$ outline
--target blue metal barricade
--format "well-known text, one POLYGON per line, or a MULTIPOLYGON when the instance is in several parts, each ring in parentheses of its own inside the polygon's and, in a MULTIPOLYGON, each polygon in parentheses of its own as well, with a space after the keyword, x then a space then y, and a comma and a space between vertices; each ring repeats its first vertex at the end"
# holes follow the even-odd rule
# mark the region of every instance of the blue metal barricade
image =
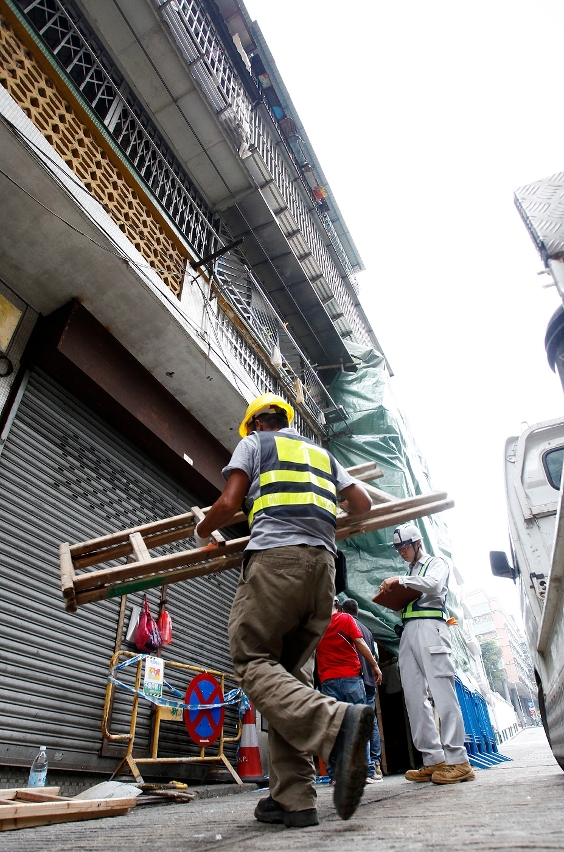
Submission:
POLYGON ((511 759, 499 753, 486 701, 479 693, 473 692, 462 683, 459 678, 455 677, 456 692, 463 716, 465 731, 465 745, 468 752, 468 759, 472 766, 488 769, 511 759))

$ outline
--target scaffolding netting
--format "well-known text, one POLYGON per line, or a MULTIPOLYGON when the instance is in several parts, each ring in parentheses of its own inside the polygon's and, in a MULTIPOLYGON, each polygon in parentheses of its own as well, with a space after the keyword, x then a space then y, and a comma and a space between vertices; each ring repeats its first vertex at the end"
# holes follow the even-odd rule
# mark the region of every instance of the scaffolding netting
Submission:
MULTIPOLYGON (((426 463, 411 434, 409 427, 394 398, 384 357, 373 349, 353 343, 346 344, 357 366, 356 372, 340 371, 332 382, 330 392, 335 402, 344 408, 348 417, 346 434, 334 435, 329 442, 329 449, 345 467, 376 461, 384 476, 372 484, 400 499, 433 491, 426 463)), ((347 595, 357 600, 361 619, 372 631, 377 641, 396 655, 400 643, 393 628, 400 623, 400 615, 371 602, 382 580, 387 577, 405 573, 407 565, 391 546, 394 526, 340 542, 339 547, 346 554, 348 577, 347 595)), ((463 637, 463 620, 460 591, 452 570, 447 601, 448 612, 459 621, 459 628, 454 628, 451 635, 456 667, 467 672, 470 667, 467 647, 463 637)), ((450 561, 451 551, 447 529, 441 515, 437 514, 416 521, 421 531, 425 550, 432 554, 446 556, 450 561)))

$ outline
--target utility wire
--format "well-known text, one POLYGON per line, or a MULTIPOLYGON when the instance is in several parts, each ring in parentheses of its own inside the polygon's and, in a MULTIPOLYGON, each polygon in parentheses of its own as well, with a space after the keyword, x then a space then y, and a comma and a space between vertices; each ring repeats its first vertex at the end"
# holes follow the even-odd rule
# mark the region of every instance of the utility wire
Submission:
MULTIPOLYGON (((232 198, 235 194, 228 184, 195 131, 191 123, 173 95, 154 63, 118 4, 117 0, 113 0, 114 5, 125 22, 136 42, 144 54, 182 118, 198 143, 202 151, 228 192, 232 198)), ((321 342, 305 314, 271 259, 238 204, 234 204, 235 208, 245 223, 248 230, 253 236, 263 255, 292 302, 315 340, 319 343, 326 357, 330 360, 330 355, 321 342)))
MULTIPOLYGON (((2 115, 11 131, 15 133, 20 141, 30 148, 32 154, 43 168, 46 160, 55 167, 62 176, 91 198, 100 203, 68 167, 64 166, 22 133, 19 128, 2 115)), ((121 253, 115 252, 99 243, 45 205, 0 168, 0 173, 38 204, 69 227, 98 247, 121 260, 127 265, 131 264, 140 270, 149 269, 160 274, 171 275, 170 270, 161 270, 149 264, 141 264, 121 253)), ((242 394, 241 385, 241 377, 234 372, 231 362, 220 341, 216 332, 213 319, 215 315, 211 312, 212 318, 210 322, 216 342, 221 353, 220 361, 228 367, 238 391, 242 394)), ((211 303, 201 286, 198 274, 190 276, 190 283, 197 286, 203 299, 204 308, 208 313, 208 318, 211 310, 211 303)), ((201 330, 182 312, 179 312, 199 335, 201 330)), ((69 192, 64 180, 59 177, 55 179, 64 191, 69 192)), ((187 274, 186 267, 178 267, 180 276, 184 279, 187 274)), ((247 383, 243 383, 247 391, 254 393, 256 389, 247 383)), ((210 346, 215 355, 219 357, 219 352, 210 346)), ((178 307, 167 299, 168 304, 178 307)))
MULTIPOLYGON (((114 5, 146 57, 190 131, 194 136, 205 156, 220 179, 228 193, 233 197, 233 191, 215 164, 185 113, 176 101, 162 76, 136 34, 117 2, 113 0, 114 5)), ((257 235, 239 206, 234 205, 243 220, 247 229, 253 236, 263 255, 283 288, 291 300, 313 337, 320 344, 325 356, 330 357, 305 314, 260 241, 257 235)), ((26 142, 38 150, 42 158, 49 160, 58 170, 62 170, 61 164, 58 163, 45 152, 39 148, 32 142, 26 138, 26 142)), ((117 257, 121 257, 97 242, 66 221, 68 226, 104 250, 108 251, 117 257)), ((169 269, 162 270, 147 263, 146 268, 167 276, 176 274, 169 269)), ((71 174, 65 172, 65 176, 87 193, 86 187, 71 174)), ((120 258, 126 263, 130 263, 140 269, 143 265, 124 257, 120 258)), ((23 187, 18 187, 43 207, 48 210, 39 200, 30 195, 23 187)), ((210 306, 206 296, 198 285, 205 305, 210 306)), ((225 358, 224 362, 228 365, 235 381, 236 377, 232 370, 229 359, 225 358)), ((22 138, 21 133, 17 127, 7 120, 16 133, 22 138)), ((178 275, 184 277, 185 268, 179 269, 178 275)), ((223 353, 222 349, 214 329, 214 335, 223 353)), ((63 221, 54 211, 48 211, 63 221)), ((107 71, 105 71, 106 76, 113 83, 107 71)), ((8 179, 12 180, 9 176, 3 173, 8 179)), ((128 227, 134 229, 128 222, 128 227)), ((171 265, 178 267, 177 263, 171 265)), ((72 26, 76 28, 74 21, 72 26)), ((125 99, 121 97, 125 104, 125 99)))
MULTIPOLYGON (((148 269, 155 271, 149 264, 141 264, 128 257, 124 254, 102 245, 51 209, 24 188, 14 179, 0 168, 0 173, 10 182, 47 212, 98 248, 113 256, 127 265, 135 268, 148 280, 144 270, 148 269)), ((199 337, 201 329, 171 300, 165 294, 166 302, 175 312, 199 337)), ((218 352, 208 341, 208 346, 220 362, 224 364, 235 378, 234 372, 229 359, 221 346, 218 352)), ((247 389, 252 393, 256 389, 247 385, 247 389)), ((149 283, 154 287, 153 281, 149 283)), ((242 377, 237 377, 238 382, 242 377)))
MULTIPOLYGON (((64 186, 67 179, 88 196, 92 198, 105 209, 105 207, 83 183, 66 164, 63 164, 51 156, 33 141, 23 134, 21 130, 6 117, 1 116, 20 141, 34 150, 39 161, 46 160, 63 175, 65 180, 59 183, 64 186)), ((186 266, 174 262, 170 264, 178 270, 178 275, 183 281, 188 272, 186 266)), ((146 268, 163 275, 173 275, 172 270, 163 269, 147 264, 146 268)), ((309 360, 299 346, 295 343, 299 356, 313 369, 309 360)), ((124 220, 119 219, 143 240, 145 236, 124 220)), ((214 284, 223 295, 224 288, 220 281, 214 277, 214 284)), ((105 210, 112 219, 120 218, 116 210, 112 208, 111 212, 105 210)), ((262 298, 269 302, 270 297, 259 288, 262 298)), ((198 275, 190 277, 192 285, 200 279, 198 275)), ((272 307, 273 313, 277 313, 276 309, 272 307)), ((244 263, 246 267, 247 262, 245 257, 244 263)), ((140 269, 142 264, 137 264, 140 269)), ((200 288, 203 297, 205 298, 203 292, 200 288)))
MULTIPOLYGON (((141 239, 145 242, 145 236, 129 223, 119 216, 116 210, 112 209, 111 214, 107 209, 84 184, 67 165, 63 164, 52 157, 32 140, 25 135, 22 131, 5 116, 0 117, 23 144, 32 149, 32 154, 35 154, 35 159, 43 165, 46 160, 63 175, 65 180, 57 179, 60 186, 66 189, 67 180, 99 204, 112 219, 118 218, 141 239)), ((172 261, 171 265, 177 269, 177 274, 170 270, 160 269, 149 264, 145 266, 163 275, 177 275, 183 279, 186 270, 185 266, 172 261)), ((30 195, 38 204, 42 203, 30 195)), ((24 188, 18 187, 25 192, 24 188)))
MULTIPOLYGON (((179 113, 200 147, 206 158, 231 197, 235 196, 234 192, 229 185, 211 157, 187 116, 173 95, 164 79, 144 47, 130 23, 125 16, 117 1, 113 0, 113 4, 163 86, 179 113)), ((266 260, 313 337, 321 347, 326 357, 331 358, 308 319, 267 252, 261 243, 259 238, 238 205, 236 203, 235 208, 244 221, 249 233, 251 233, 266 260)), ((98 66, 114 88, 117 86, 103 66, 98 66)), ((71 25, 81 39, 83 38, 75 22, 70 20, 71 25)), ((61 11, 65 10, 59 0, 55 0, 61 11)), ((125 98, 118 92, 119 97, 126 104, 125 98)), ((69 77, 71 85, 75 87, 74 82, 69 77)), ((168 269, 165 274, 171 275, 168 269)), ((65 74, 66 70, 61 66, 65 74)), ((83 95, 79 92, 79 96, 83 95)))

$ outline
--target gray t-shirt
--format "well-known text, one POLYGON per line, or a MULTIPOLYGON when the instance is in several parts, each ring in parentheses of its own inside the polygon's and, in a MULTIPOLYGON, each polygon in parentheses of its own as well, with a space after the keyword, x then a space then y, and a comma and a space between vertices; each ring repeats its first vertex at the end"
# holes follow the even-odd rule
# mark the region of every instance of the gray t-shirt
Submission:
MULTIPOLYGON (((247 551, 264 550, 278 547, 305 544, 313 546, 323 546, 332 553, 336 554, 334 535, 328 534, 327 525, 315 518, 293 519, 274 518, 261 513, 255 518, 247 551)), ((224 478, 228 479, 231 472, 236 469, 244 471, 247 475, 251 484, 245 500, 245 506, 248 512, 260 494, 259 479, 260 452, 258 433, 253 433, 241 440, 235 450, 229 463, 222 471, 224 478)), ((356 482, 335 459, 337 486, 339 492, 356 482)), ((284 435, 299 436, 298 432, 290 426, 279 431, 275 434, 284 435)))

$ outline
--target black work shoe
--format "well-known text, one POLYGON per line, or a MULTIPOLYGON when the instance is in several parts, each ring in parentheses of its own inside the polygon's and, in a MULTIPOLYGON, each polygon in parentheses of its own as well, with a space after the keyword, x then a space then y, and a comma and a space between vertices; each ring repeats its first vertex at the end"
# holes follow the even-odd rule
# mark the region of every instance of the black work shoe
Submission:
POLYGON ((334 792, 334 802, 338 815, 344 820, 349 819, 355 811, 363 794, 367 775, 366 745, 373 731, 374 711, 369 705, 348 705, 330 757, 333 768, 333 774, 336 782, 334 792))
POLYGON ((313 808, 300 811, 290 812, 285 809, 270 796, 259 800, 254 812, 255 818, 259 821, 272 824, 282 823, 287 827, 294 827, 299 828, 304 827, 315 826, 319 824, 317 809, 313 808))

